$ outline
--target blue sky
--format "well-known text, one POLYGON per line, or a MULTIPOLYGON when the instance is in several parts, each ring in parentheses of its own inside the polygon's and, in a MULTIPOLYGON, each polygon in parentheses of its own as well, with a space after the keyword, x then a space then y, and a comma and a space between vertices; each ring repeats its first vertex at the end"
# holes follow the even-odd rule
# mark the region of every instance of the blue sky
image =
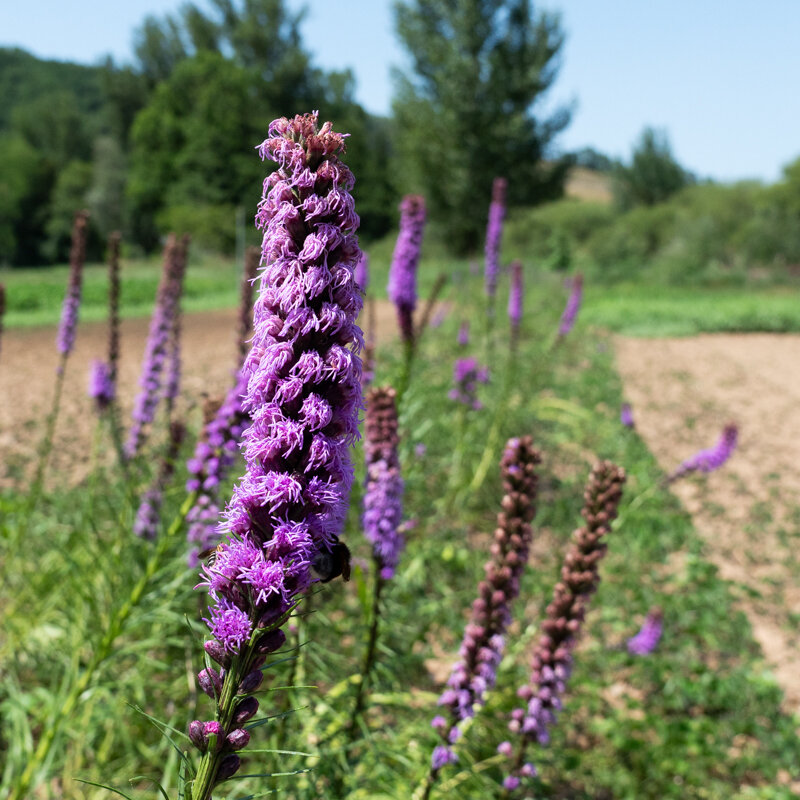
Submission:
MULTIPOLYGON (((661 0, 549 0, 536 6, 560 12, 567 38, 561 59, 562 69, 544 109, 567 103, 574 107, 573 123, 558 140, 562 149, 592 146, 611 155, 627 157, 635 139, 646 124, 665 128, 680 163, 699 174, 723 180, 753 177, 768 181, 778 179, 782 166, 800 155, 800 109, 797 86, 800 75, 800 2, 793 0, 661 0)), ((18 3, 5 0, 0 9, 0 44, 21 46, 41 56, 92 63, 108 52, 123 62, 131 57, 132 32, 146 14, 176 10, 181 0, 127 0, 123 3, 95 0, 18 3)), ((309 8, 303 29, 305 43, 320 66, 331 68, 352 67, 358 80, 357 98, 372 112, 387 113, 391 100, 390 66, 404 64, 404 53, 394 35, 391 0, 286 0, 292 9, 309 8)))

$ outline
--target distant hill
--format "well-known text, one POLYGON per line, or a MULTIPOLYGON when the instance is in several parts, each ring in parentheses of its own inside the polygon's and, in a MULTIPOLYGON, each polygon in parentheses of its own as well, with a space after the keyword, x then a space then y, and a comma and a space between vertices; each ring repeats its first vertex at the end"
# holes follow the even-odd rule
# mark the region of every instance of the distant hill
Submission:
POLYGON ((0 49, 0 132, 10 127, 14 109, 46 96, 67 93, 74 95, 77 110, 83 115, 93 116, 101 112, 104 102, 102 87, 103 67, 87 66, 73 63, 40 59, 21 49, 4 47, 0 49))
POLYGON ((568 174, 564 189, 566 197, 598 203, 609 204, 613 203, 612 178, 607 174, 583 167, 573 167, 568 174))

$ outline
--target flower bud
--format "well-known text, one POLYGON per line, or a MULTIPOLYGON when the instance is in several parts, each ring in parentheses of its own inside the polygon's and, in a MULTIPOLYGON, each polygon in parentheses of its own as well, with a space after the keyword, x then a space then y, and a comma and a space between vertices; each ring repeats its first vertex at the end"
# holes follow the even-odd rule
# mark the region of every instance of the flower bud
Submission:
POLYGON ((217 774, 217 781, 220 782, 232 777, 238 770, 241 764, 241 760, 237 754, 228 754, 221 761, 217 774))
POLYGON ((231 749, 236 750, 244 748, 249 742, 250 738, 250 734, 246 729, 238 728, 231 732, 227 737, 227 742, 231 749))

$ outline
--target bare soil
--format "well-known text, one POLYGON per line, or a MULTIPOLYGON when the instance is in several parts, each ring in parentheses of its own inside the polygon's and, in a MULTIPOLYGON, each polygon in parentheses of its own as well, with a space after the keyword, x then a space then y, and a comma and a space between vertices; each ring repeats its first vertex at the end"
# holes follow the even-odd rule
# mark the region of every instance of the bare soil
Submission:
MULTIPOLYGON (((4 330, 0 347, 0 488, 22 487, 33 475, 47 417, 52 406, 58 360, 55 327, 4 330)), ((78 485, 90 471, 94 457, 109 464, 113 459, 107 434, 100 437, 99 451, 94 445, 98 419, 87 393, 89 369, 93 358, 107 358, 107 326, 103 323, 83 323, 78 326, 75 347, 68 360, 54 447, 48 468, 49 483, 78 485)), ((219 396, 228 389, 236 364, 236 310, 225 310, 184 315, 182 342, 183 373, 181 411, 199 424, 202 398, 219 396)), ((141 318, 122 321, 118 396, 121 400, 121 420, 127 426, 136 393, 149 325, 149 319, 141 318)), ((375 338, 379 343, 396 334, 396 325, 393 310, 388 303, 378 302, 375 311, 375 338)), ((367 328, 366 308, 360 324, 367 328)))
POLYGON ((692 453, 715 444, 726 421, 735 421, 739 426, 739 446, 730 461, 716 473, 679 480, 671 486, 692 515, 697 528, 705 539, 708 553, 724 579, 731 581, 741 607, 747 614, 762 650, 784 692, 787 710, 800 712, 800 477, 800 336, 767 334, 715 335, 678 339, 616 339, 616 355, 626 398, 632 404, 637 429, 666 472, 671 470, 692 453))

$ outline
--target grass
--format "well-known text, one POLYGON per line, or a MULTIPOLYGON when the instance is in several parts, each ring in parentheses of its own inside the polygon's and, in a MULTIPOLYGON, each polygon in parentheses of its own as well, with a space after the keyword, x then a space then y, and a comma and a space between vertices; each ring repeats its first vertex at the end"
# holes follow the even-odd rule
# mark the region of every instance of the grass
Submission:
MULTIPOLYGON (((626 467, 628 481, 619 524, 613 532, 562 713, 550 747, 530 752, 541 773, 534 790, 539 798, 759 798, 769 800, 793 796, 777 776, 800 762, 797 721, 780 712, 781 692, 766 669, 745 617, 735 609, 730 590, 704 555, 703 542, 675 497, 657 485, 663 474, 640 438, 617 421, 621 392, 609 341, 582 316, 572 335, 550 347, 565 295, 550 275, 529 281, 519 355, 510 360, 502 313, 492 336, 483 337, 481 277, 471 277, 466 262, 452 262, 461 277, 447 288, 452 311, 441 327, 426 333, 401 415, 406 517, 413 522, 396 579, 387 588, 369 713, 353 741, 335 733, 348 721, 368 624, 369 552, 358 530, 362 453, 344 538, 354 552, 353 581, 328 584, 301 608, 290 643, 308 642, 275 655, 261 696, 262 715, 289 714, 254 729, 245 773, 297 773, 232 782, 228 798, 277 789, 287 798, 409 798, 426 773, 436 737, 430 726, 442 680, 455 658, 495 523, 501 491, 496 465, 506 437, 531 433, 544 454, 533 554, 514 612, 515 621, 496 689, 459 744, 460 763, 445 770, 436 797, 499 798, 495 747, 508 736, 504 720, 527 673, 529 652, 558 572, 561 555, 578 518, 585 477, 596 458, 609 458, 626 467), (447 398, 454 358, 471 354, 491 365, 492 382, 478 391, 485 408, 463 413, 447 398), (629 656, 624 646, 653 604, 664 609, 666 635, 657 651, 646 659, 629 656), (464 352, 455 343, 461 319, 472 321, 472 343, 464 352), (484 461, 490 466, 483 479, 476 471, 484 461)), ((89 666, 104 637, 149 569, 154 573, 115 640, 112 657, 96 665, 79 702, 59 732, 49 760, 37 771, 36 798, 106 798, 108 794, 77 779, 114 785, 136 797, 152 797, 159 782, 175 797, 182 734, 191 718, 206 719, 212 704, 196 691, 191 674, 200 668, 201 611, 180 533, 164 543, 162 559, 152 567, 153 546, 129 534, 135 507, 126 494, 145 488, 158 452, 159 436, 131 488, 113 472, 92 474, 80 488, 49 493, 31 516, 20 492, 0 497, 0 554, 8 577, 0 588, 4 625, 0 643, 0 760, 5 762, 0 792, 12 787, 41 737, 89 666), (146 714, 174 727, 174 748, 146 714)), ((400 348, 390 343, 379 352, 376 383, 396 379, 401 363, 400 348)), ((176 478, 163 512, 166 525, 184 501, 183 474, 176 478)), ((591 289, 584 312, 612 295, 591 289)), ((443 265, 424 264, 428 286, 443 265)))
POLYGON ((765 288, 751 289, 655 286, 640 284, 627 284, 615 286, 600 286, 588 284, 581 317, 583 322, 625 335, 640 337, 661 337, 690 336, 702 333, 727 332, 800 332, 800 306, 797 288, 765 288))

